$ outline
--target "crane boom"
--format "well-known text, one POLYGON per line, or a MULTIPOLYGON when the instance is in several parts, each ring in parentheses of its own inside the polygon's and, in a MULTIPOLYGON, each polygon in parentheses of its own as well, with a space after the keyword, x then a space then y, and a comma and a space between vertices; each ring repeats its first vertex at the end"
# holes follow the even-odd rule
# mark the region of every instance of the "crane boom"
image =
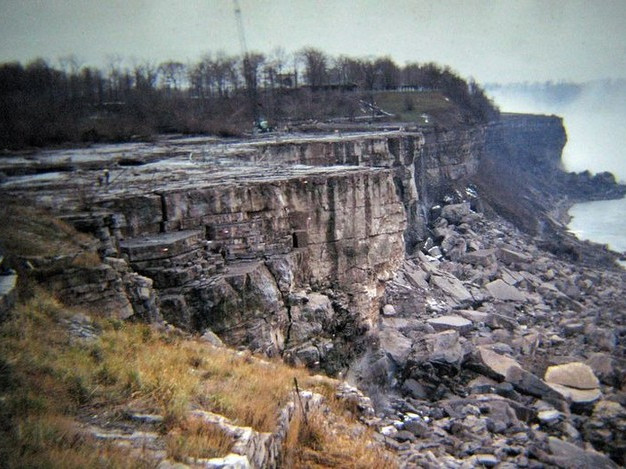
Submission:
POLYGON ((248 52, 240 5, 238 0, 233 0, 235 17, 237 24, 240 45, 243 56, 243 71, 247 94, 252 117, 255 127, 259 127, 260 123, 259 110, 258 112, 257 104, 258 98, 257 93, 256 78, 251 65, 250 56, 248 52))
POLYGON ((233 0, 234 4, 234 8, 238 31, 240 46, 244 58, 248 56, 247 46, 246 42, 244 29, 243 25, 241 9, 238 0, 233 0))

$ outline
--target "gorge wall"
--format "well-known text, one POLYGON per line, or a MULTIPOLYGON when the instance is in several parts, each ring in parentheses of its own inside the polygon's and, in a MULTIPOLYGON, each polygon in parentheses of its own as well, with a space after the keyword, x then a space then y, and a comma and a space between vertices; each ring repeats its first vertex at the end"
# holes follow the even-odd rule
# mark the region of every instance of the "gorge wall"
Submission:
POLYGON ((492 123, 488 128, 485 144, 485 151, 490 159, 506 158, 511 165, 524 166, 531 170, 538 172, 552 171, 556 169, 563 169, 561 157, 567 138, 561 117, 553 116, 533 115, 504 113, 498 122, 492 123))
MULTIPOLYGON (((427 238, 430 209, 448 195, 463 200, 468 182, 477 175, 482 161, 509 146, 525 150, 506 153, 529 164, 557 169, 565 135, 560 118, 540 116, 515 116, 490 125, 444 130, 434 128, 361 133, 295 136, 233 143, 194 139, 171 141, 150 146, 126 146, 120 152, 99 148, 33 157, 43 168, 54 159, 54 171, 28 176, 19 175, 21 159, 4 159, 1 169, 9 176, 0 187, 2 196, 26 199, 61 216, 81 230, 98 236, 106 281, 123 285, 115 289, 126 312, 147 319, 164 318, 177 326, 200 331, 211 329, 226 341, 271 354, 285 354, 294 360, 335 371, 358 350, 358 342, 369 328, 375 327, 385 284, 404 261, 427 238)), ((57 284, 67 300, 79 303, 87 296, 98 296, 79 281, 85 275, 70 269, 61 273, 57 284)), ((95 293, 103 287, 93 282, 95 293)))
POLYGON ((619 198, 624 196, 624 187, 617 184, 613 175, 607 172, 592 175, 588 172, 578 173, 567 172, 563 166, 562 154, 567 138, 562 119, 556 116, 542 116, 519 114, 503 114, 500 120, 487 127, 484 154, 475 178, 481 192, 481 198, 502 215, 526 231, 547 238, 560 237, 558 231, 563 231, 567 220, 567 210, 572 203, 580 201, 619 198))

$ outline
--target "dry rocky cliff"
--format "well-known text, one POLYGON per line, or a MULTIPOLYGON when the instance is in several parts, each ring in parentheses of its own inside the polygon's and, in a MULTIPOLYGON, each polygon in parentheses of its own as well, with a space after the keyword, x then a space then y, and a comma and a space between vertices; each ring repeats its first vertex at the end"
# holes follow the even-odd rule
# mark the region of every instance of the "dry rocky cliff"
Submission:
POLYGON ((424 237, 427 222, 424 202, 456 180, 471 175, 476 169, 485 129, 470 129, 454 134, 451 130, 440 135, 401 131, 296 137, 233 143, 196 140, 166 142, 151 149, 126 147, 112 156, 109 149, 37 155, 27 165, 19 159, 5 160, 4 171, 10 176, 3 185, 4 193, 49 209, 82 230, 93 233, 101 241, 100 252, 104 262, 97 275, 58 269, 62 275, 55 281, 63 299, 93 305, 88 290, 117 292, 117 298, 107 298, 103 308, 152 320, 161 318, 192 331, 210 328, 232 343, 275 354, 281 353, 308 364, 325 363, 326 354, 341 362, 329 366, 335 371, 347 364, 342 355, 351 355, 349 344, 375 325, 385 284, 401 265, 405 255, 405 240, 412 240, 411 249, 424 237), (39 167, 39 175, 19 175, 39 167), (102 287, 108 282, 114 289, 102 287))
POLYGON ((191 331, 212 330, 229 344, 247 347, 332 373, 344 372, 376 396, 381 414, 370 422, 410 465, 472 467, 476 465, 507 467, 573 466, 562 456, 579 448, 578 461, 595 461, 610 467, 612 462, 583 444, 593 444, 622 464, 624 444, 618 432, 624 425, 624 337, 623 272, 613 266, 616 256, 604 249, 580 243, 564 232, 563 211, 572 200, 623 195, 610 176, 571 175, 562 171, 560 156, 567 137, 559 117, 507 115, 494 124, 447 130, 428 128, 273 137, 239 142, 193 139, 54 152, 2 159, 0 169, 7 175, 0 187, 0 196, 43 207, 98 239, 99 265, 78 267, 61 258, 14 259, 15 269, 30 269, 53 284, 62 300, 119 316, 171 323, 191 331), (591 374, 583 385, 559 378, 559 370, 543 376, 549 366, 573 364, 591 374), (496 216, 505 215, 525 232, 496 216))

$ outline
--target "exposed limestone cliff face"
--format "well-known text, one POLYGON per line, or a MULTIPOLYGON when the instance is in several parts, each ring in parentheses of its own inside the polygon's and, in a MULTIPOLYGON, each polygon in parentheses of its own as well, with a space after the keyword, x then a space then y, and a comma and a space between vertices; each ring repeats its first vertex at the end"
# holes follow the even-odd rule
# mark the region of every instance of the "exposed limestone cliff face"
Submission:
POLYGON ((295 137, 227 144, 193 140, 154 146, 152 152, 136 149, 149 164, 126 167, 110 166, 106 175, 93 169, 97 161, 107 167, 112 152, 95 150, 93 155, 83 155, 75 161, 54 155, 55 162, 86 169, 70 173, 48 173, 33 177, 10 177, 1 188, 6 195, 25 197, 66 217, 80 229, 93 233, 100 240, 100 256, 111 259, 101 272, 118 272, 109 281, 138 285, 125 293, 122 310, 146 318, 162 318, 191 330, 213 329, 227 341, 272 353, 287 353, 295 359, 312 365, 341 350, 342 345, 376 324, 385 283, 401 265, 407 252, 412 253, 426 238, 431 206, 475 177, 485 155, 496 160, 505 154, 535 164, 558 168, 558 155, 566 137, 559 119, 529 116, 502 120, 499 124, 450 130, 401 131, 295 137), (512 141, 524 148, 537 144, 544 153, 539 161, 529 161, 538 154, 532 148, 526 153, 508 145, 512 141))
POLYGON ((246 153, 247 157, 282 164, 301 164, 318 166, 353 165, 393 169, 396 192, 404 206, 407 218, 405 238, 408 251, 412 251, 416 242, 426 236, 427 209, 448 192, 456 182, 470 177, 476 173, 485 148, 486 126, 481 125, 450 130, 434 128, 425 128, 420 131, 398 131, 367 134, 335 134, 331 136, 289 139, 273 142, 260 142, 250 146, 255 149, 246 153))
POLYGON ((562 118, 555 116, 542 116, 515 114, 503 114, 500 120, 487 126, 484 156, 474 179, 481 190, 482 198, 501 214, 528 232, 550 238, 558 237, 557 231, 562 230, 567 219, 567 209, 576 201, 601 199, 620 198, 626 193, 625 187, 617 185, 613 175, 604 172, 594 176, 587 172, 579 173, 568 173, 564 170, 561 157, 567 138, 562 118))
POLYGON ((493 123, 487 128, 486 151, 491 158, 507 158, 509 162, 536 172, 549 171, 563 168, 561 157, 563 149, 567 140, 562 118, 555 116, 516 114, 503 114, 498 122, 493 123))
MULTIPOLYGON (((151 282, 120 297, 124 303, 119 305, 125 318, 133 313, 143 318, 154 318, 160 313, 166 320, 188 329, 202 330, 208 327, 218 332, 226 341, 275 354, 289 352, 297 361, 318 362, 334 348, 334 342, 374 325, 385 283, 404 260, 405 211, 396 194, 393 171, 385 168, 282 166, 217 157, 195 161, 172 159, 156 164, 109 170, 110 184, 97 184, 101 173, 89 171, 30 178, 8 181, 6 188, 58 213, 74 213, 65 219, 99 237, 101 255, 119 259, 81 277, 102 279, 100 291, 119 290, 131 282, 128 272, 151 282), (331 307, 320 331, 294 325, 312 319, 307 291, 322 291, 331 307), (155 290, 158 312, 148 310, 155 290), (291 350, 296 346, 306 351, 291 350)), ((80 292, 65 287, 82 276, 64 272, 54 283, 71 300, 72 292, 81 297, 80 292)))

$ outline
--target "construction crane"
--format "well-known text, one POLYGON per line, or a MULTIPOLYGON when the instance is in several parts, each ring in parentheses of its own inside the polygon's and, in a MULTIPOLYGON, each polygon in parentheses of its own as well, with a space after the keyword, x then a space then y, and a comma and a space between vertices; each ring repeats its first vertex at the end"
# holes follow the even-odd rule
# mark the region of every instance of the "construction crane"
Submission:
POLYGON ((240 46, 243 57, 243 71, 246 88, 247 96, 250 107, 255 129, 262 132, 266 132, 270 130, 266 121, 260 117, 258 106, 258 97, 256 79, 253 72, 249 54, 248 52, 240 5, 238 0, 233 0, 234 10, 238 31, 240 46))
POLYGON ((233 0, 234 6, 235 16, 237 24, 238 31, 239 37, 240 47, 244 57, 244 61, 248 56, 247 47, 244 30, 240 5, 238 0, 233 0))

